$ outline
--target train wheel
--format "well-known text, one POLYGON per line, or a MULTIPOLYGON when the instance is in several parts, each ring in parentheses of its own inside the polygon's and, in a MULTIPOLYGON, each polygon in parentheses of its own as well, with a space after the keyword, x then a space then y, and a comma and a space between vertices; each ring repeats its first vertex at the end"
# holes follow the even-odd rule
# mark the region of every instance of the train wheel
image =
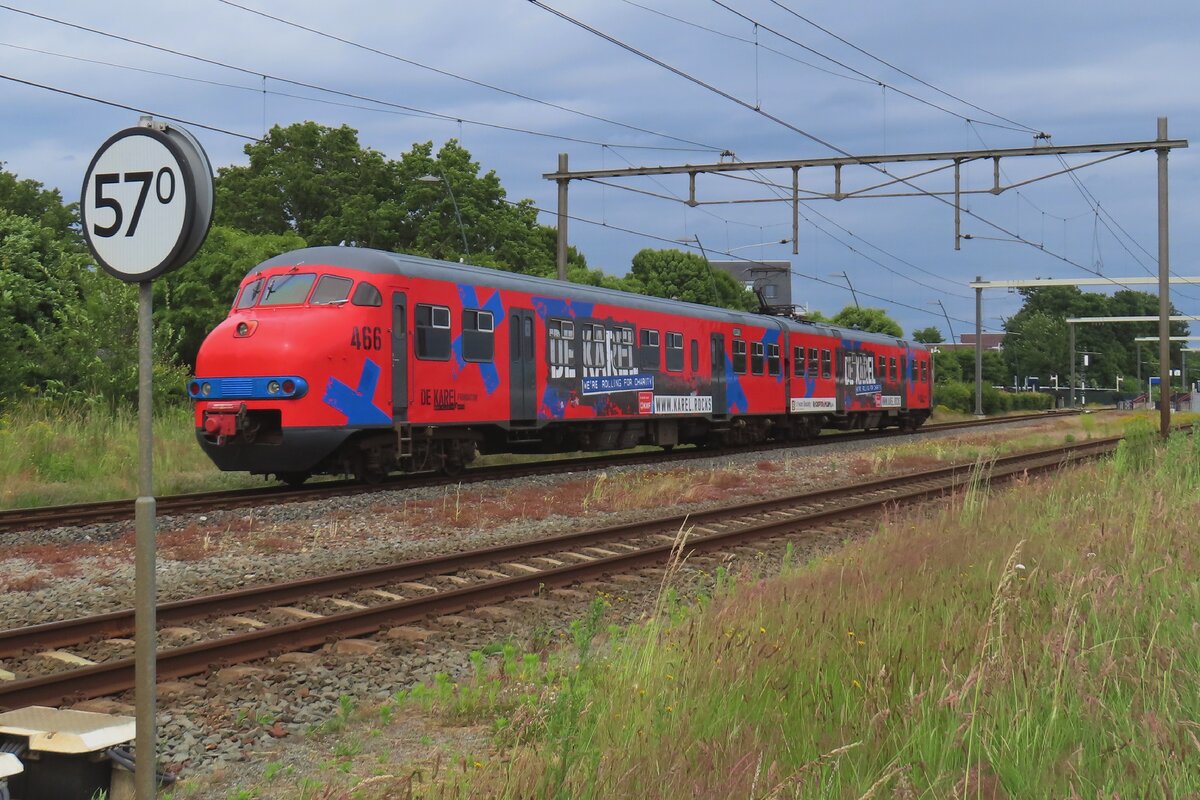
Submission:
POLYGON ((277 474, 277 478, 290 487, 297 488, 304 484, 312 474, 308 472, 286 472, 277 474))
POLYGON ((386 475, 383 471, 376 469, 363 469, 365 470, 356 471, 354 475, 356 480, 369 485, 377 485, 382 482, 386 475))
POLYGON ((460 475, 464 472, 466 465, 461 461, 447 459, 442 462, 441 472, 448 477, 456 477, 460 475))

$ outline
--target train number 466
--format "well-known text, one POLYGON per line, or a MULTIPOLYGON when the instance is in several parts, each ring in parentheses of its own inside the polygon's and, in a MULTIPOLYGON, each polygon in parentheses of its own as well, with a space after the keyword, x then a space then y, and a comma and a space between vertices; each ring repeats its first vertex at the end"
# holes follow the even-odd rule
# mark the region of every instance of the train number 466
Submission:
POLYGON ((382 350, 382 343, 381 328, 377 326, 364 326, 352 328, 350 347, 361 350, 382 350))

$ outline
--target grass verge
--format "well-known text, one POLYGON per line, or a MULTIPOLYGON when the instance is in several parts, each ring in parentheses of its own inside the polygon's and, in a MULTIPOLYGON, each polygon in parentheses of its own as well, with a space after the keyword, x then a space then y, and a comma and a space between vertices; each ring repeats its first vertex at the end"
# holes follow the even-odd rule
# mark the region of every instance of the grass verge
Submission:
POLYGON ((600 608, 577 626, 573 656, 538 666, 514 654, 458 690, 444 684, 402 698, 455 724, 486 719, 495 727, 497 753, 454 775, 410 783, 412 797, 630 797, 955 797, 1020 798, 1195 796, 1200 745, 1200 587, 1194 579, 1200 560, 1200 537, 1194 531, 1200 482, 1200 439, 1178 435, 1162 446, 1144 421, 1112 459, 988 496, 976 488, 953 509, 936 517, 885 524, 876 538, 770 580, 718 578, 717 591, 694 608, 682 608, 667 589, 656 615, 639 628, 609 632, 610 646, 596 650, 600 608))
MULTIPOLYGON (((138 430, 136 409, 74 403, 36 403, 31 401, 6 407, 0 417, 0 507, 9 508, 62 504, 137 496, 138 471, 138 430)), ((155 494, 168 494, 255 485, 262 479, 218 471, 196 444, 190 406, 169 406, 155 410, 154 428, 155 494)))

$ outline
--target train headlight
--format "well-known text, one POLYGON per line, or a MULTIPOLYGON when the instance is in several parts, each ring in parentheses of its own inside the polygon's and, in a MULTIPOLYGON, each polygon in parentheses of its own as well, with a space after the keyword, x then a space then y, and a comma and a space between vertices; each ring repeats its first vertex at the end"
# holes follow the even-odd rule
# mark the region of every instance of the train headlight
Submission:
POLYGON ((285 379, 282 384, 282 388, 284 393, 290 395, 294 393, 296 388, 295 382, 290 379, 285 379))
POLYGON ((200 384, 196 381, 192 381, 189 385, 189 395, 196 396, 200 394, 200 384))
POLYGON ((275 380, 268 381, 267 387, 268 393, 272 395, 275 395, 279 393, 281 388, 279 381, 275 380))
POLYGON ((201 394, 206 397, 210 395, 212 390, 212 386, 209 382, 205 382, 201 384, 200 389, 201 394))
POLYGON ((247 337, 254 333, 258 324, 258 320, 252 320, 239 322, 235 328, 235 337, 242 338, 247 337))

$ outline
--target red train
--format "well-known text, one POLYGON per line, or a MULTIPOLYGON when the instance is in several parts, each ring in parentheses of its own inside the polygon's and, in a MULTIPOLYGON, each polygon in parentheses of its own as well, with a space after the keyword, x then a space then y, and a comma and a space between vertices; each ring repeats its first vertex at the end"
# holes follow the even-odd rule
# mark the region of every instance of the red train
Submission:
POLYGON ((930 354, 923 346, 889 337, 775 316, 737 312, 411 256, 349 247, 317 247, 289 252, 260 264, 246 275, 229 316, 208 336, 198 356, 196 377, 189 383, 199 443, 220 469, 267 474, 295 484, 315 473, 350 474, 372 481, 394 470, 459 470, 479 453, 592 451, 654 445, 742 443, 813 437, 823 428, 916 428, 929 416, 933 375, 930 354))

